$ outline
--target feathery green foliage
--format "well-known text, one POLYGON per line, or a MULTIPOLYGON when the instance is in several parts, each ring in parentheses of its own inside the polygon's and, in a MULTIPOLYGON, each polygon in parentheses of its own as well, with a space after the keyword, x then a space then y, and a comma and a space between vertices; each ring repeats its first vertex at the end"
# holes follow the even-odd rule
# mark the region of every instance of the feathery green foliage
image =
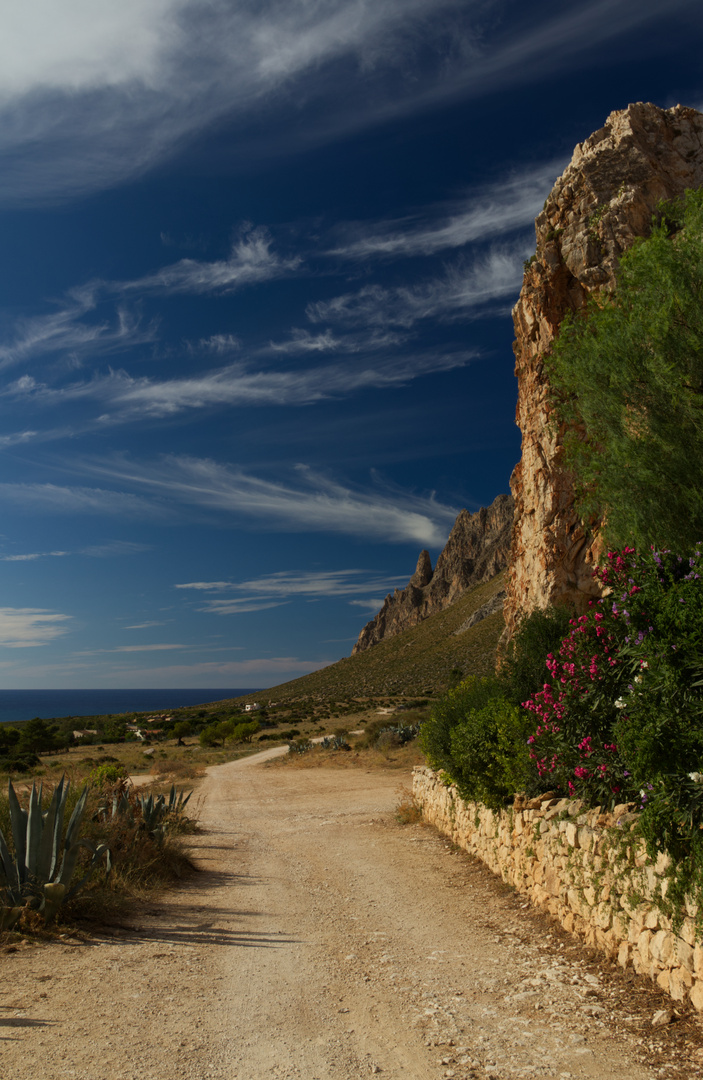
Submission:
POLYGON ((687 192, 684 199, 661 207, 649 238, 637 241, 621 259, 615 294, 591 296, 585 314, 566 318, 551 355, 545 358, 558 419, 567 426, 565 461, 575 474, 578 505, 584 521, 604 521, 607 540, 612 547, 630 543, 644 551, 652 544, 686 551, 703 536, 703 190, 687 192))

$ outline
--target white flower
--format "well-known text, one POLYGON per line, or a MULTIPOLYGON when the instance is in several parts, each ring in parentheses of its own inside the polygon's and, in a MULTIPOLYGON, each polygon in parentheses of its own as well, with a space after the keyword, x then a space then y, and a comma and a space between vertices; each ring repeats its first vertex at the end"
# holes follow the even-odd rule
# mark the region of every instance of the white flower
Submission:
POLYGON ((615 707, 619 709, 626 707, 626 703, 624 699, 621 697, 614 702, 615 707))
POLYGON ((696 783, 700 783, 703 782, 703 775, 699 772, 692 772, 688 774, 690 779, 696 783))

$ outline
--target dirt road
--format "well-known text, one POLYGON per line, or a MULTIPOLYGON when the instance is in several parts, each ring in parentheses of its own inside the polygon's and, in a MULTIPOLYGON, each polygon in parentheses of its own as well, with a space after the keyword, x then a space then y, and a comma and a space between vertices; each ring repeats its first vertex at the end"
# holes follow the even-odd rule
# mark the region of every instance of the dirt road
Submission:
POLYGON ((87 943, 68 939, 3 955, 0 1006, 0 1066, 5 1080, 206 1080, 352 1080, 376 1073, 391 1080, 542 1077, 635 1080, 698 1075, 698 1028, 688 1020, 655 1031, 648 1022, 662 1002, 601 969, 486 872, 423 825, 399 827, 393 820, 399 777, 394 771, 268 769, 258 756, 211 769, 204 785, 203 835, 197 839, 201 875, 148 910, 134 928, 87 943), (665 1042, 657 1061, 650 1055, 652 1038, 665 1042))

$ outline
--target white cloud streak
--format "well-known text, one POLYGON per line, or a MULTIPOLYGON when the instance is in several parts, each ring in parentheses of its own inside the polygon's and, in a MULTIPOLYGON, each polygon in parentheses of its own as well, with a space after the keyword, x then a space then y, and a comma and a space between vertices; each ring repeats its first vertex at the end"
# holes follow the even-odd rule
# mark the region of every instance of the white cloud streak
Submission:
POLYGON ((123 627, 124 630, 137 630, 151 628, 153 627, 166 625, 165 621, 150 620, 144 622, 123 627))
POLYGON ((16 483, 0 483, 0 502, 5 501, 13 504, 28 512, 68 514, 81 514, 144 518, 162 518, 167 515, 167 510, 150 499, 125 492, 86 487, 72 487, 50 484, 16 483))
MULTIPOLYGON (((399 327, 409 329, 419 322, 429 319, 448 321, 486 314, 485 308, 517 297, 523 274, 523 261, 533 245, 522 242, 496 249, 470 263, 461 262, 447 268, 442 276, 413 285, 388 288, 378 285, 369 285, 356 292, 309 304, 306 310, 309 320, 314 323, 328 323, 354 326, 399 327)), ((495 314, 495 307, 487 313, 495 314)))
POLYGON ((341 238, 337 245, 328 251, 328 255, 353 260, 429 256, 525 228, 532 225, 555 181, 568 162, 550 162, 505 178, 488 188, 471 193, 463 200, 430 208, 415 216, 369 224, 361 222, 350 223, 340 228, 341 238))
MULTIPOLYGON (((350 570, 303 572, 284 571, 241 582, 193 582, 177 584, 176 589, 219 594, 212 598, 208 598, 198 610, 208 613, 223 615, 234 615, 274 607, 294 599, 314 599, 356 596, 379 589, 385 592, 405 583, 405 579, 383 576, 356 569, 350 570), (245 593, 244 598, 231 594, 245 593)), ((376 610, 381 606, 382 601, 354 599, 349 603, 376 610)))
MULTIPOLYGON (((438 348, 424 352, 406 352, 402 355, 369 357, 356 363, 330 364, 296 370, 254 369, 251 363, 241 362, 197 375, 168 380, 134 378, 123 371, 112 371, 108 375, 56 389, 31 381, 15 383, 4 391, 4 395, 52 408, 71 401, 96 400, 109 410, 98 417, 101 425, 120 422, 139 416, 161 417, 198 409, 228 406, 301 406, 332 398, 338 398, 369 388, 380 389, 404 385, 426 374, 452 370, 464 366, 477 356, 468 350, 443 350, 438 348)), ((338 317, 351 319, 355 298, 345 298, 348 307, 338 317)), ((363 297, 361 302, 371 307, 363 297)), ((376 305, 382 307, 382 297, 376 305)))
POLYGON ((14 562, 33 561, 48 557, 61 557, 69 555, 69 551, 58 551, 43 552, 0 556, 0 561, 14 562))
POLYGON ((7 648, 39 647, 47 644, 66 633, 69 628, 65 625, 71 616, 36 608, 23 608, 1 607, 0 612, 0 646, 7 648))
POLYGON ((0 555, 0 561, 13 562, 35 561, 41 559, 53 557, 63 557, 77 554, 97 558, 105 558, 133 554, 149 550, 149 545, 136 542, 124 541, 112 541, 97 545, 92 545, 74 552, 61 550, 16 554, 0 555))
POLYGON ((217 592, 242 592, 284 597, 336 597, 356 594, 374 589, 389 589, 405 583, 404 579, 375 575, 361 569, 347 569, 343 570, 303 572, 283 571, 241 582, 195 582, 176 584, 175 588, 217 592))
MULTIPOLYGON (((154 323, 144 327, 126 307, 118 306, 112 321, 105 320, 94 323, 85 322, 85 317, 96 309, 102 286, 97 282, 70 291, 63 307, 53 313, 20 320, 17 325, 14 340, 0 345, 0 368, 28 362, 39 356, 55 353, 63 353, 78 359, 99 353, 104 355, 154 341, 156 336, 156 327, 154 323)), ((32 375, 21 376, 13 388, 19 391, 30 391, 35 384, 32 375)))
POLYGON ((266 230, 260 227, 250 230, 232 245, 229 257, 225 260, 205 261, 185 259, 165 267, 154 273, 134 280, 111 284, 107 287, 114 292, 162 292, 170 294, 185 293, 193 294, 230 292, 247 285, 258 284, 290 275, 300 268, 302 259, 298 256, 285 259, 272 250, 272 240, 266 230))
MULTIPOLYGON (((99 189, 143 172, 220 119, 242 125, 239 154, 247 159, 258 142, 260 153, 317 141, 461 96, 471 98, 590 62, 595 49, 663 16, 660 0, 586 0, 576 10, 519 22, 507 11, 497 20, 498 3, 473 0, 274 0, 228 0, 227 4, 196 0, 90 0, 28 0, 16 7, 0 38, 0 148, 4 156, 2 192, 8 202, 55 198, 99 189), (285 126, 292 109, 297 123, 285 126), (246 124, 258 133, 246 138, 246 124)), ((697 0, 670 0, 665 17, 697 8, 697 0)))
POLYGON ((442 546, 458 510, 440 503, 432 496, 420 496, 378 484, 371 490, 351 488, 300 465, 295 469, 296 483, 264 479, 242 469, 205 459, 170 456, 153 466, 128 465, 122 462, 100 465, 93 463, 85 467, 122 483, 147 487, 159 497, 210 510, 266 521, 272 527, 304 531, 339 533, 390 542, 411 542, 429 546, 442 546))

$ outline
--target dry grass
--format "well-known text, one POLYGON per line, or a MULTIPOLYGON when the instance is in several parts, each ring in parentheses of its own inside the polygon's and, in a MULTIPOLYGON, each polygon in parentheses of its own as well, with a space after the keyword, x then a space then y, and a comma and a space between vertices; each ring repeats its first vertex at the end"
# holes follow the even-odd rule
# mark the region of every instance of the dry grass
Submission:
POLYGON ((153 776, 160 780, 170 780, 174 782, 197 779, 203 776, 205 772, 205 767, 194 762, 167 758, 166 760, 153 761, 150 771, 153 776))
POLYGON ((375 748, 353 747, 350 751, 332 750, 325 750, 318 746, 303 754, 290 753, 263 763, 264 768, 302 769, 329 768, 350 769, 359 768, 367 770, 390 769, 409 771, 416 765, 425 765, 426 761, 415 741, 403 746, 385 750, 375 748))
MULTIPOLYGON (((110 813, 100 810, 101 804, 111 808, 113 788, 89 789, 87 806, 80 831, 80 838, 90 840, 94 845, 107 844, 111 854, 112 868, 108 875, 103 862, 86 886, 76 897, 61 908, 54 926, 45 927, 41 914, 26 908, 11 938, 19 933, 48 938, 84 922, 103 924, 126 912, 137 901, 142 901, 196 872, 188 851, 186 835, 196 830, 197 804, 187 806, 188 814, 170 818, 164 839, 149 834, 141 820, 141 812, 134 796, 130 796, 131 814, 120 814, 113 818, 110 813)), ((12 849, 8 796, 0 792, 0 827, 12 849)), ((69 790, 64 828, 83 787, 76 783, 69 790)), ((90 853, 82 852, 73 881, 82 877, 81 865, 87 865, 90 853)), ((28 789, 25 784, 14 786, 21 802, 26 806, 28 789)), ((54 786, 50 782, 44 789, 44 807, 48 804, 54 786)))
POLYGON ((399 799, 398 803, 395 809, 395 819, 399 825, 417 824, 423 821, 422 809, 415 801, 412 790, 402 785, 397 791, 399 799))

